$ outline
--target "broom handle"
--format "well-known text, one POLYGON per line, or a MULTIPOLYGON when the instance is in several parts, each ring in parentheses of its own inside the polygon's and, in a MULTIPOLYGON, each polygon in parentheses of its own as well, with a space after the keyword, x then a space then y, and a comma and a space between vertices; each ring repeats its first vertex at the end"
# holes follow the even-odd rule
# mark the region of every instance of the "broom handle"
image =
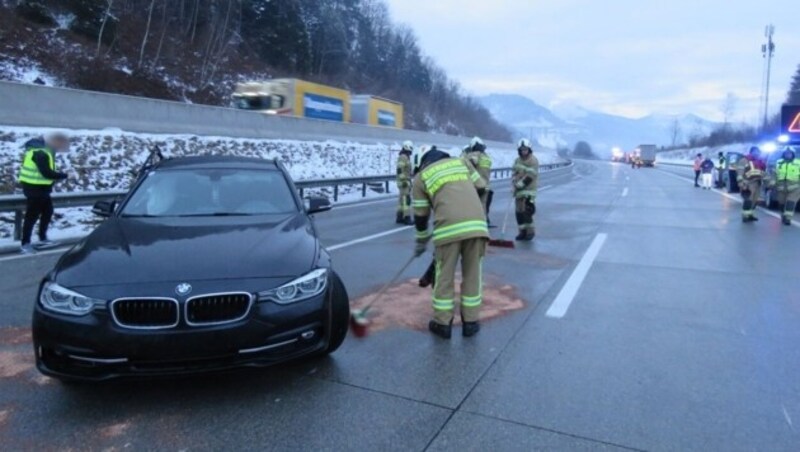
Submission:
POLYGON ((509 216, 512 205, 515 199, 513 194, 512 192, 509 202, 508 206, 507 206, 501 230, 501 237, 505 237, 506 230, 509 216))
POLYGON ((413 254, 404 265, 400 269, 389 282, 386 283, 380 290, 373 300, 370 302, 361 310, 362 314, 366 314, 369 309, 378 301, 381 299, 391 285, 393 285, 397 280, 405 271, 417 257, 417 256, 413 254))

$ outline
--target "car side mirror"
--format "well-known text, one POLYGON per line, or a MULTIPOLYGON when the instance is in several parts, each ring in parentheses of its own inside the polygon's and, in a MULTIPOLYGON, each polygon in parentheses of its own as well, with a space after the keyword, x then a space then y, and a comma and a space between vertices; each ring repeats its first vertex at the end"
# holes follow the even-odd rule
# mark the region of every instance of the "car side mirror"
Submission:
POLYGON ((322 197, 310 197, 305 199, 305 209, 308 214, 313 214, 328 211, 332 209, 332 205, 328 198, 322 197))
POLYGON ((92 212, 96 215, 107 218, 112 216, 114 212, 116 205, 116 201, 97 201, 92 208, 92 212))

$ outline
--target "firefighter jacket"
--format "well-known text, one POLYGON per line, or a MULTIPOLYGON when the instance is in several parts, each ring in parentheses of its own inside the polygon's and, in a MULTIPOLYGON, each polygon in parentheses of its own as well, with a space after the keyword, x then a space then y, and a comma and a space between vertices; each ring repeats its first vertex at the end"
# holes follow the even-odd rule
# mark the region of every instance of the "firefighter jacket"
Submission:
POLYGON ((532 153, 525 159, 518 157, 515 162, 513 168, 514 195, 516 198, 535 197, 537 192, 539 169, 539 163, 537 158, 532 153))
POLYGON ((763 161, 755 157, 747 156, 740 162, 738 172, 737 170, 738 181, 758 181, 763 180, 765 173, 766 166, 763 161))
POLYGON ((412 167, 410 159, 407 155, 401 153, 398 159, 397 164, 397 173, 396 182, 398 187, 410 187, 412 179, 412 167))
POLYGON ((489 237, 485 213, 479 197, 478 190, 485 190, 485 183, 468 159, 446 157, 434 162, 418 172, 413 184, 413 201, 418 241, 426 241, 432 236, 435 245, 439 246, 467 239, 489 237), (427 223, 432 211, 433 215, 433 233, 429 232, 427 223))

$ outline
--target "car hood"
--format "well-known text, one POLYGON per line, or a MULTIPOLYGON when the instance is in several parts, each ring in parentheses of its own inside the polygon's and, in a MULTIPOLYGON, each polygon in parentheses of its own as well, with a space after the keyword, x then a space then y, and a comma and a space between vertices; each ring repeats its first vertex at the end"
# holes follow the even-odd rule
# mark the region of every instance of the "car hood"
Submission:
POLYGON ((299 213, 272 217, 155 218, 110 218, 60 260, 55 270, 56 278, 59 283, 68 287, 121 284, 256 278, 272 278, 300 276, 311 269, 316 260, 319 246, 308 216, 299 213))

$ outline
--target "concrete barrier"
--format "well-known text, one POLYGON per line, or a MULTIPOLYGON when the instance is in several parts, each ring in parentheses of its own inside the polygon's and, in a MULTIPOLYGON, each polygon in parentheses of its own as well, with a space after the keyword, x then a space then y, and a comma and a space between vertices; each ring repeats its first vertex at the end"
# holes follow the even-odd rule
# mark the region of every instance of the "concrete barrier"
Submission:
MULTIPOLYGON (((132 132, 163 134, 190 134, 210 136, 316 141, 329 139, 366 143, 392 143, 410 140, 420 144, 428 143, 451 146, 462 146, 468 143, 468 138, 406 130, 270 115, 231 108, 208 106, 114 94, 0 81, 0 125, 76 129, 92 129, 117 128, 132 132)), ((499 149, 512 149, 512 143, 487 142, 487 147, 499 149)))

